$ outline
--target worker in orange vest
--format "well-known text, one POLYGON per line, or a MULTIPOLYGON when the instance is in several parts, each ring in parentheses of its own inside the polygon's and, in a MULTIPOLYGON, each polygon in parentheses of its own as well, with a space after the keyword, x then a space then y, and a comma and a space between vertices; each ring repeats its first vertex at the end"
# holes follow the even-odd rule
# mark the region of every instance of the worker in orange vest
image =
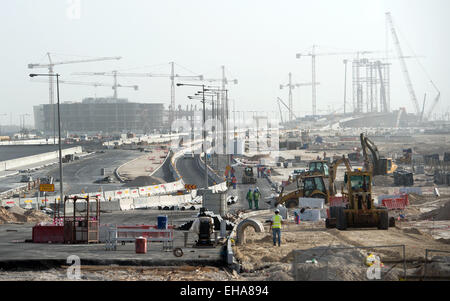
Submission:
POLYGON ((233 175, 232 180, 233 189, 236 189, 237 180, 235 176, 234 177, 233 175))

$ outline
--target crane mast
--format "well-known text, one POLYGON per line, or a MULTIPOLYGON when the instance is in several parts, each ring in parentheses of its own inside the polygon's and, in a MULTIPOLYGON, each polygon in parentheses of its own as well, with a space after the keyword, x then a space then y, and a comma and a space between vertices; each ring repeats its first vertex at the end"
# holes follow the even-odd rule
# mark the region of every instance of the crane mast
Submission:
POLYGON ((396 48, 397 54, 399 58, 401 67, 407 87, 409 93, 412 101, 413 102, 416 113, 419 117, 420 113, 420 109, 419 105, 410 77, 403 54, 396 31, 393 24, 392 18, 390 12, 386 12, 386 18, 390 28, 392 37, 396 48))

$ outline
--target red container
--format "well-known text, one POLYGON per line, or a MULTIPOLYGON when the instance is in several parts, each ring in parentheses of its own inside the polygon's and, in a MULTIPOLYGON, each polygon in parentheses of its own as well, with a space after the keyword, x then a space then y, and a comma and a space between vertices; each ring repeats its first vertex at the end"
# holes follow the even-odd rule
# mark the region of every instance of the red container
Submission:
POLYGON ((33 227, 32 232, 32 239, 34 243, 64 243, 64 226, 58 226, 54 225, 48 226, 41 226, 37 225, 33 227))
POLYGON ((146 254, 147 252, 147 239, 143 237, 137 237, 135 241, 135 252, 141 254, 146 254))

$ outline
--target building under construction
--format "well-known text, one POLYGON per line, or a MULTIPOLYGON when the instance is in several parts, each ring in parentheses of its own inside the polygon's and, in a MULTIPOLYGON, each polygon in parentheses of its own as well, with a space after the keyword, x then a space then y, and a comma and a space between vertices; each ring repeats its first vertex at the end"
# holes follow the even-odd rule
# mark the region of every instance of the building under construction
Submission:
MULTIPOLYGON (((67 102, 60 104, 61 124, 61 129, 62 133, 96 133, 100 131, 104 133, 138 132, 147 133, 162 130, 167 118, 164 109, 164 104, 160 103, 135 103, 123 98, 86 98, 81 102, 67 102)), ((55 128, 57 132, 57 117, 51 118, 57 114, 57 108, 55 104, 42 104, 34 107, 35 128, 47 134, 54 134, 55 128)))

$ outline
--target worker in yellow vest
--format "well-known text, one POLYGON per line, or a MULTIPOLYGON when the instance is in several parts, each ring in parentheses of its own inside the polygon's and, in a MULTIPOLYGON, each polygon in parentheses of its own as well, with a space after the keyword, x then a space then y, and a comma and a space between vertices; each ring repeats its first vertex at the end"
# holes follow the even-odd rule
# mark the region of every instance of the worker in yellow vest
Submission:
POLYGON ((276 208, 275 213, 272 217, 270 223, 272 229, 273 237, 273 245, 276 246, 276 242, 278 242, 278 246, 282 245, 281 244, 281 226, 283 222, 283 219, 278 208, 277 210, 276 208))

